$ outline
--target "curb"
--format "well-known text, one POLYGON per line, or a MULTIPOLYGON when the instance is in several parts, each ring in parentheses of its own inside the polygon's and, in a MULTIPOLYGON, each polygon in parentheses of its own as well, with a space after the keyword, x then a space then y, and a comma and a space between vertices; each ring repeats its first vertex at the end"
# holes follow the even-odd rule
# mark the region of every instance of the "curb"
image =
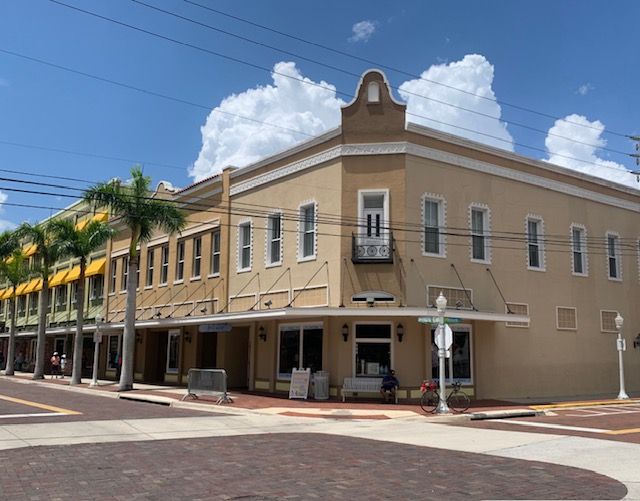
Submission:
POLYGON ((502 419, 522 417, 531 417, 545 415, 545 412, 540 410, 520 409, 513 409, 511 410, 504 410, 481 412, 471 414, 470 419, 471 421, 480 420, 485 420, 502 419))

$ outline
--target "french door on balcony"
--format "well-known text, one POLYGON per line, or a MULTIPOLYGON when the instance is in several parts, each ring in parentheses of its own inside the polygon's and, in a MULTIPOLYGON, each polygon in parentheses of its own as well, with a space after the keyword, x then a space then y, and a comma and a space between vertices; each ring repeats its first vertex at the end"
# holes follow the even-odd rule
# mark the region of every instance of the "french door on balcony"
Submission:
POLYGON ((369 259, 373 260, 390 257, 390 237, 388 217, 388 191, 383 191, 364 190, 360 192, 359 209, 360 227, 357 240, 357 256, 361 259, 369 259))

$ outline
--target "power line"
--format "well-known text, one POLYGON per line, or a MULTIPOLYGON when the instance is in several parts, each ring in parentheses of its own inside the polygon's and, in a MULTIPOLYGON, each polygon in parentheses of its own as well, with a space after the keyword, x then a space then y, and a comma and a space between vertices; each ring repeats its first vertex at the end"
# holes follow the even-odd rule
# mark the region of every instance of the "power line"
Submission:
MULTIPOLYGON (((212 12, 258 28, 269 31, 288 38, 313 46, 377 67, 398 73, 412 78, 421 80, 469 95, 493 102, 516 109, 563 122, 582 127, 598 130, 601 130, 596 127, 567 120, 558 116, 550 114, 505 101, 492 98, 447 84, 442 82, 426 78, 420 75, 375 61, 344 51, 275 29, 223 11, 189 0, 183 0, 184 2, 212 12)), ((630 138, 628 134, 623 133, 612 130, 606 130, 603 132, 621 137, 630 138)))
MULTIPOLYGON (((186 17, 171 11, 166 10, 139 0, 129 0, 132 2, 156 11, 197 25, 241 40, 310 62, 317 65, 354 77, 358 79, 360 75, 351 71, 332 65, 292 52, 227 31, 210 25, 197 20, 186 17)), ((536 132, 555 137, 568 141, 588 146, 623 155, 628 157, 628 153, 595 144, 582 141, 517 122, 509 121, 509 125, 520 127, 536 132)), ((402 90, 398 87, 388 84, 391 89, 434 102, 488 118, 499 120, 503 120, 499 117, 478 111, 421 94, 406 90, 402 90)))
MULTIPOLYGON (((353 99, 353 95, 307 80, 300 78, 236 58, 219 53, 196 45, 174 39, 158 33, 147 30, 89 11, 55 0, 48 0, 51 2, 127 28, 183 46, 187 47, 216 56, 287 78, 297 81, 306 85, 314 86, 353 99)), ((406 114, 412 116, 420 118, 477 134, 511 144, 536 151, 547 153, 545 149, 531 146, 521 143, 513 142, 497 136, 483 132, 436 120, 436 119, 413 113, 406 112, 406 114)), ((558 153, 552 153, 556 156, 578 161, 584 164, 615 170, 619 172, 619 169, 605 164, 600 164, 575 157, 558 153)), ((567 140, 572 141, 572 139, 564 136, 559 136, 567 140)), ((475 111, 463 108, 459 108, 467 111, 475 113, 475 111)), ((625 152, 619 152, 627 157, 629 155, 625 152)), ((307 135, 309 134, 298 131, 299 133, 307 135)), ((615 149, 610 151, 617 152, 615 149)), ((496 117, 488 116, 492 118, 496 117)))

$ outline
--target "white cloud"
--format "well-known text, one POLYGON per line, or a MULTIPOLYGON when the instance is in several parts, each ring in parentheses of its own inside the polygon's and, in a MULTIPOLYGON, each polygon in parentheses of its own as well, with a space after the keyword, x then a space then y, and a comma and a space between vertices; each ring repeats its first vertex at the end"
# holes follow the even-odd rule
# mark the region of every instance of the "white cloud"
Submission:
POLYGON ((584 173, 633 187, 638 189, 638 184, 635 177, 621 164, 600 158, 597 154, 599 149, 606 146, 607 142, 602 136, 606 126, 597 120, 591 122, 584 116, 572 113, 561 120, 557 120, 550 129, 545 141, 549 156, 546 161, 584 173))
POLYGON ((189 175, 197 181, 220 172, 226 166, 242 167, 289 147, 310 137, 268 125, 273 124, 315 136, 340 124, 340 106, 345 103, 335 96, 335 87, 323 81, 317 83, 324 88, 282 76, 286 75, 316 84, 311 80, 302 76, 293 62, 280 62, 274 65, 273 85, 260 86, 225 98, 209 115, 205 124, 201 129, 203 144, 197 159, 189 170, 189 175), (251 118, 264 123, 254 122, 234 116, 218 113, 214 110, 219 110, 251 118))
MULTIPOLYGON (((14 228, 17 225, 7 220, 0 219, 0 232, 14 228)), ((4 203, 8 200, 8 195, 0 190, 0 214, 4 213, 4 203)))
POLYGON ((583 96, 587 95, 590 91, 595 89, 595 88, 591 83, 587 82, 587 83, 580 85, 576 91, 579 94, 583 96))
POLYGON ((364 20, 353 24, 352 29, 353 35, 347 40, 350 42, 367 42, 375 32, 377 28, 378 22, 369 20, 364 20))
POLYGON ((440 65, 433 65, 421 74, 421 78, 404 82, 399 88, 400 96, 407 101, 407 112, 430 118, 434 120, 408 115, 407 120, 503 149, 513 151, 513 139, 501 117, 501 108, 496 99, 492 86, 494 75, 494 68, 483 55, 472 54, 465 56, 462 60, 440 65), (482 116, 459 108, 470 109, 490 116, 482 116), (469 94, 461 92, 453 88, 466 90, 469 94), (439 85, 429 81, 435 81, 448 86, 439 85), (449 106, 441 103, 448 103, 458 107, 449 106), (482 132, 486 135, 476 133, 471 130, 482 132), (418 96, 428 96, 429 100, 418 96))

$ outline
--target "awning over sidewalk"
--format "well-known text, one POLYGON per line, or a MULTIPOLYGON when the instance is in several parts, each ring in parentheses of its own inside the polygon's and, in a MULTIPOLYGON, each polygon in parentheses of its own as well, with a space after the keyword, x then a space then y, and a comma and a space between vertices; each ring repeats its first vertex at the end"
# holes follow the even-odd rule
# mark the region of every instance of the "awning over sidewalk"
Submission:
POLYGON ((62 284, 66 284, 70 283, 79 279, 80 275, 80 266, 78 265, 69 270, 65 277, 63 278, 62 283, 62 284))

